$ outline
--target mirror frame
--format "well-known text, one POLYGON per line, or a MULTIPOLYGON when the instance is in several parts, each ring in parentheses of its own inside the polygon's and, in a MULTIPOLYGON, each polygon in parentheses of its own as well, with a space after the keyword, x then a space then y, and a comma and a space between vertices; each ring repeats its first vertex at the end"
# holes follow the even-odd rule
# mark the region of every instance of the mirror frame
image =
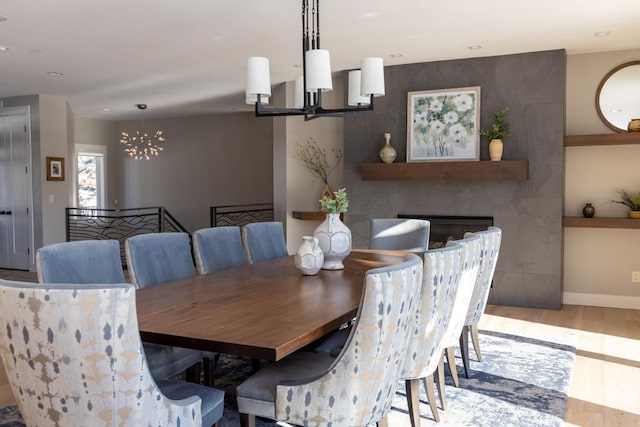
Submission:
POLYGON ((597 114, 605 125, 611 129, 617 132, 627 132, 627 129, 623 129, 618 127, 610 122, 608 120, 604 115, 600 107, 600 98, 601 92, 605 84, 608 80, 611 77, 618 71, 627 67, 635 65, 640 65, 640 60, 636 60, 634 61, 626 62, 614 68, 606 74, 598 86, 596 93, 595 101, 597 114))

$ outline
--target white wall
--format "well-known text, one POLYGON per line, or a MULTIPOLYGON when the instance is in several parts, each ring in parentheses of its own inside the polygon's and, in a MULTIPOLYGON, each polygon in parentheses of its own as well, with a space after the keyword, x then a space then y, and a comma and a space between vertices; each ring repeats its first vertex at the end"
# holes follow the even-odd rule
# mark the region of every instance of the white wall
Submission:
POLYGON ((43 245, 65 241, 65 209, 70 203, 71 190, 69 145, 73 122, 73 118, 65 98, 51 95, 39 95, 40 117, 40 151, 41 155, 40 166, 43 172, 41 180, 42 196, 42 237, 43 245), (46 181, 46 157, 65 157, 65 181, 46 181))
MULTIPOLYGON (((640 271, 640 250, 638 246, 640 230, 616 229, 564 228, 564 304, 577 304, 636 308, 640 306, 640 284, 631 282, 631 271, 640 271)), ((582 207, 589 201, 596 208, 596 216, 611 217, 626 217, 626 208, 609 202, 616 197, 615 189, 622 187, 632 190, 640 190, 640 169, 637 164, 640 157, 640 146, 565 147, 565 216, 581 216, 582 207)), ((614 133, 599 120, 595 107, 595 97, 598 84, 609 71, 622 63, 640 59, 640 49, 567 56, 566 134, 603 134, 614 133)))

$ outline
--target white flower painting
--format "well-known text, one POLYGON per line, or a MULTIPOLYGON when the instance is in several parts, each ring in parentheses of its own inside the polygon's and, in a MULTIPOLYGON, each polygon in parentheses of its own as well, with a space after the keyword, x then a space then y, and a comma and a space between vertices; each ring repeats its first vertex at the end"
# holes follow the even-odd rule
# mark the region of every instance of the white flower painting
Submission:
POLYGON ((480 87, 468 87, 464 88, 408 92, 407 145, 407 162, 424 161, 465 160, 479 160, 479 136, 478 125, 480 121, 480 87))

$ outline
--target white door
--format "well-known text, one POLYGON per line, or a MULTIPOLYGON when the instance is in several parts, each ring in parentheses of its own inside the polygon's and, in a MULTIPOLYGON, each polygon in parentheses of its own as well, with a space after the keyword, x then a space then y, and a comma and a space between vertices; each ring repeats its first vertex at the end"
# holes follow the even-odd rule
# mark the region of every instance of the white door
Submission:
POLYGON ((32 234, 31 177, 30 163, 29 112, 28 107, 20 108, 0 108, 0 268, 29 270, 30 266, 32 234))

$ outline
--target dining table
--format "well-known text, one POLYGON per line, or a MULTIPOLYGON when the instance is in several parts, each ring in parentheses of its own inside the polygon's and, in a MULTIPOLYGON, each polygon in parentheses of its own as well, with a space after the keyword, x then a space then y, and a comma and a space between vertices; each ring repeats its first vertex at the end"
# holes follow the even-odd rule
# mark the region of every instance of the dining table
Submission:
POLYGON ((137 290, 136 299, 139 330, 143 341, 243 356, 271 361, 277 361, 319 339, 354 318, 359 306, 366 273, 371 269, 403 262, 404 254, 387 251, 354 250, 343 260, 344 270, 321 270, 317 275, 305 276, 295 267, 294 256, 283 257, 187 278, 137 290))

